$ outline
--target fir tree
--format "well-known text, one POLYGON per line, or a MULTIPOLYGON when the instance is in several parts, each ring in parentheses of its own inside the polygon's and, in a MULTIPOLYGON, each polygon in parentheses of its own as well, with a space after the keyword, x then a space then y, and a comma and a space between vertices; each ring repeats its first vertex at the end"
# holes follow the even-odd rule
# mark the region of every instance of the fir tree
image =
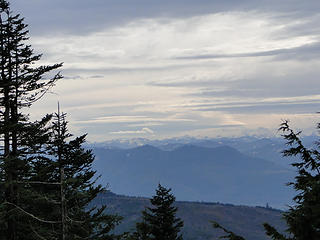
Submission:
POLYGON ((227 235, 219 237, 222 239, 237 240, 245 240, 244 238, 238 235, 233 232, 228 230, 223 227, 218 223, 214 221, 211 221, 211 224, 212 222, 214 228, 219 229, 220 229, 226 233, 227 235))
POLYGON ((49 66, 40 66, 36 64, 42 56, 34 54, 31 46, 26 44, 28 37, 27 25, 24 24, 23 18, 12 13, 8 2, 4 0, 0 0, 0 109, 0 123, 1 151, 0 155, 1 171, 1 188, 2 192, 1 197, 0 214, 1 220, 0 235, 2 239, 14 240, 19 239, 28 239, 32 226, 27 219, 36 219, 43 222, 51 222, 39 218, 29 211, 31 207, 26 199, 31 197, 31 190, 33 185, 30 181, 31 165, 35 155, 42 155, 40 146, 47 136, 43 130, 50 117, 47 117, 40 121, 32 123, 28 120, 28 116, 22 113, 23 109, 29 107, 47 92, 61 76, 59 73, 50 78, 47 73, 62 66, 62 64, 56 64, 49 66), (39 142, 31 142, 26 140, 32 137, 25 137, 33 134, 33 139, 39 142))
POLYGON ((172 206, 175 201, 174 195, 170 193, 171 189, 167 189, 159 184, 157 189, 156 194, 150 201, 153 206, 152 208, 148 207, 142 213, 142 222, 136 224, 136 231, 131 235, 129 239, 144 240, 182 240, 182 235, 180 234, 180 230, 183 226, 183 221, 179 218, 176 217, 177 207, 172 206))
POLYGON ((48 145, 48 152, 51 157, 51 161, 50 165, 54 167, 50 170, 52 174, 49 178, 56 182, 60 182, 60 189, 56 193, 59 199, 60 205, 59 211, 56 212, 56 217, 61 219, 60 229, 58 230, 61 240, 84 239, 100 240, 113 239, 117 237, 109 232, 120 222, 121 218, 115 215, 109 215, 105 214, 106 206, 97 207, 89 204, 100 194, 106 190, 101 186, 96 184, 97 177, 95 177, 96 171, 92 170, 92 164, 94 160, 94 156, 91 150, 87 150, 83 147, 86 135, 74 138, 68 131, 67 122, 65 119, 65 114, 59 112, 54 115, 53 128, 53 137, 50 145, 48 145))
MULTIPOLYGON (((296 156, 300 157, 300 161, 290 164, 294 167, 297 168, 298 174, 295 178, 295 181, 288 184, 294 188, 297 192, 297 195, 293 198, 295 205, 290 207, 290 209, 283 215, 288 225, 287 233, 288 231, 290 237, 286 237, 278 232, 273 227, 268 224, 264 224, 269 236, 276 240, 316 240, 320 239, 320 153, 318 149, 308 149, 304 146, 300 137, 301 132, 296 133, 289 127, 288 120, 281 124, 280 130, 284 132, 283 136, 287 141, 289 148, 283 152, 284 156, 290 157, 291 156, 296 156)), ((317 148, 320 148, 320 140, 316 144, 317 148)), ((318 130, 320 130, 320 124, 318 124, 318 130)))
MULTIPOLYGON (((300 136, 301 132, 294 132, 290 127, 288 121, 284 121, 279 130, 283 132, 283 136, 290 148, 283 151, 283 155, 286 157, 300 157, 300 160, 291 164, 292 166, 296 168, 298 174, 295 178, 295 181, 288 183, 289 186, 293 186, 297 193, 297 195, 293 198, 295 205, 291 206, 290 209, 283 214, 284 219, 288 225, 287 234, 279 233, 276 228, 266 223, 264 225, 267 235, 271 237, 274 240, 320 240, 320 152, 317 148, 309 149, 304 146, 300 136)), ((224 228, 217 223, 213 222, 215 228, 221 229, 227 233, 229 233, 222 238, 243 240, 243 238, 224 228)), ((320 141, 316 141, 316 147, 320 148, 320 141)), ((316 128, 320 131, 320 122, 316 128)))

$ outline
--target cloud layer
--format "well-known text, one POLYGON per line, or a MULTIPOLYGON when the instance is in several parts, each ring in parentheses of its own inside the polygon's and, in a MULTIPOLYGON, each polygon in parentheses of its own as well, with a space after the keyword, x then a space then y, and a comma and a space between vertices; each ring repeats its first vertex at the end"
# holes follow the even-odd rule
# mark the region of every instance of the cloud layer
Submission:
POLYGON ((35 118, 48 111, 54 111, 58 99, 69 116, 72 130, 78 133, 88 132, 90 140, 98 141, 118 137, 136 137, 143 136, 159 138, 189 135, 204 137, 222 135, 235 136, 249 134, 274 134, 282 119, 291 118, 309 133, 317 120, 317 113, 320 100, 318 79, 320 68, 319 0, 306 3, 299 1, 212 1, 144 1, 140 0, 124 1, 105 1, 99 0, 89 1, 27 1, 17 0, 12 6, 21 11, 31 23, 31 41, 36 50, 44 53, 43 63, 65 62, 63 72, 66 77, 54 89, 55 94, 50 95, 35 105, 32 113, 35 118))

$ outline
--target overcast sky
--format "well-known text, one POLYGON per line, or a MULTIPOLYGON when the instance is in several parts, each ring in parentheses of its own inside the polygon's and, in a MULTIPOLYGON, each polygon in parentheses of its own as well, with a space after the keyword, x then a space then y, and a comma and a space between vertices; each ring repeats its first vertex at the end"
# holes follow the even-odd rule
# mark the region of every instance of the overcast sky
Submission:
POLYGON ((270 0, 140 0, 15 0, 12 4, 12 10, 21 14, 29 25, 31 41, 36 52, 44 54, 42 63, 65 62, 61 73, 66 77, 59 82, 53 91, 30 109, 34 118, 56 110, 57 100, 68 115, 71 131, 77 134, 88 133, 89 141, 101 141, 118 138, 161 138, 185 136, 207 137, 253 135, 274 136, 282 119, 290 119, 293 125, 311 135, 319 119, 320 87, 319 81, 320 71, 320 0, 284 0, 280 1, 270 0))

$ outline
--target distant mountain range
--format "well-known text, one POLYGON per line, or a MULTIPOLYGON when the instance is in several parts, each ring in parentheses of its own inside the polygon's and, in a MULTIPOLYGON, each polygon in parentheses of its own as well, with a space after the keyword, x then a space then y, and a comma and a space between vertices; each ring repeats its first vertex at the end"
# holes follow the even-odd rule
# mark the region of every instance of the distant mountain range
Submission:
POLYGON ((114 192, 125 195, 150 197, 159 182, 167 187, 171 187, 178 200, 218 202, 257 206, 255 205, 265 206, 267 202, 272 207, 283 208, 290 203, 294 193, 292 189, 285 184, 293 179, 295 173, 289 166, 288 162, 278 163, 282 161, 280 152, 284 149, 284 142, 278 139, 257 139, 253 138, 231 139, 210 139, 200 140, 188 139, 189 143, 179 140, 166 142, 154 141, 152 145, 144 145, 132 148, 130 146, 138 144, 137 142, 112 144, 97 144, 91 145, 96 156, 94 167, 102 176, 100 180, 101 184, 110 184, 110 189, 114 192))
MULTIPOLYGON (((283 158, 281 153, 286 146, 283 138, 274 137, 272 138, 261 138, 253 136, 243 136, 245 137, 229 138, 226 137, 222 138, 203 138, 205 139, 190 137, 185 137, 157 140, 151 140, 143 138, 123 139, 118 139, 102 142, 92 143, 88 146, 95 148, 107 148, 112 149, 116 148, 121 149, 130 149, 145 145, 150 145, 158 148, 162 150, 173 150, 184 145, 191 145, 210 148, 222 146, 229 146, 248 156, 256 157, 275 162, 277 164, 288 167, 291 161, 291 159, 283 158)), ((304 136, 303 139, 305 146, 310 147, 317 140, 317 136, 311 135, 313 136, 304 136)))
MULTIPOLYGON (((256 207, 238 206, 226 204, 191 202, 176 202, 175 204, 178 208, 178 215, 184 222, 184 227, 182 230, 184 240, 211 240, 216 239, 224 233, 214 229, 210 223, 213 220, 218 222, 222 225, 249 240, 266 240, 268 239, 263 228, 262 224, 267 222, 275 227, 280 231, 284 231, 285 227, 285 223, 282 219, 282 212, 278 210, 261 207, 256 207)), ((100 194, 93 204, 98 205, 104 204, 107 205, 107 212, 120 215, 124 217, 123 222, 115 229, 116 233, 128 232, 133 230, 136 222, 141 220, 141 212, 146 206, 150 207, 150 203, 149 199, 116 195, 111 193, 100 194)))

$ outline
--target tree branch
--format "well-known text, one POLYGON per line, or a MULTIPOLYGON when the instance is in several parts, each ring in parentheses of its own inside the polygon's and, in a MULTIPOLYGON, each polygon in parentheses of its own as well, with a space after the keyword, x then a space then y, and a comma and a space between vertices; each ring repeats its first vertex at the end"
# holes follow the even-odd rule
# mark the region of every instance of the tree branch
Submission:
POLYGON ((18 209, 25 214, 38 221, 43 223, 54 224, 58 224, 62 222, 58 221, 49 221, 41 219, 30 213, 26 211, 20 207, 15 204, 11 203, 6 201, 7 202, 5 202, 1 204, 6 204, 11 205, 18 209))

